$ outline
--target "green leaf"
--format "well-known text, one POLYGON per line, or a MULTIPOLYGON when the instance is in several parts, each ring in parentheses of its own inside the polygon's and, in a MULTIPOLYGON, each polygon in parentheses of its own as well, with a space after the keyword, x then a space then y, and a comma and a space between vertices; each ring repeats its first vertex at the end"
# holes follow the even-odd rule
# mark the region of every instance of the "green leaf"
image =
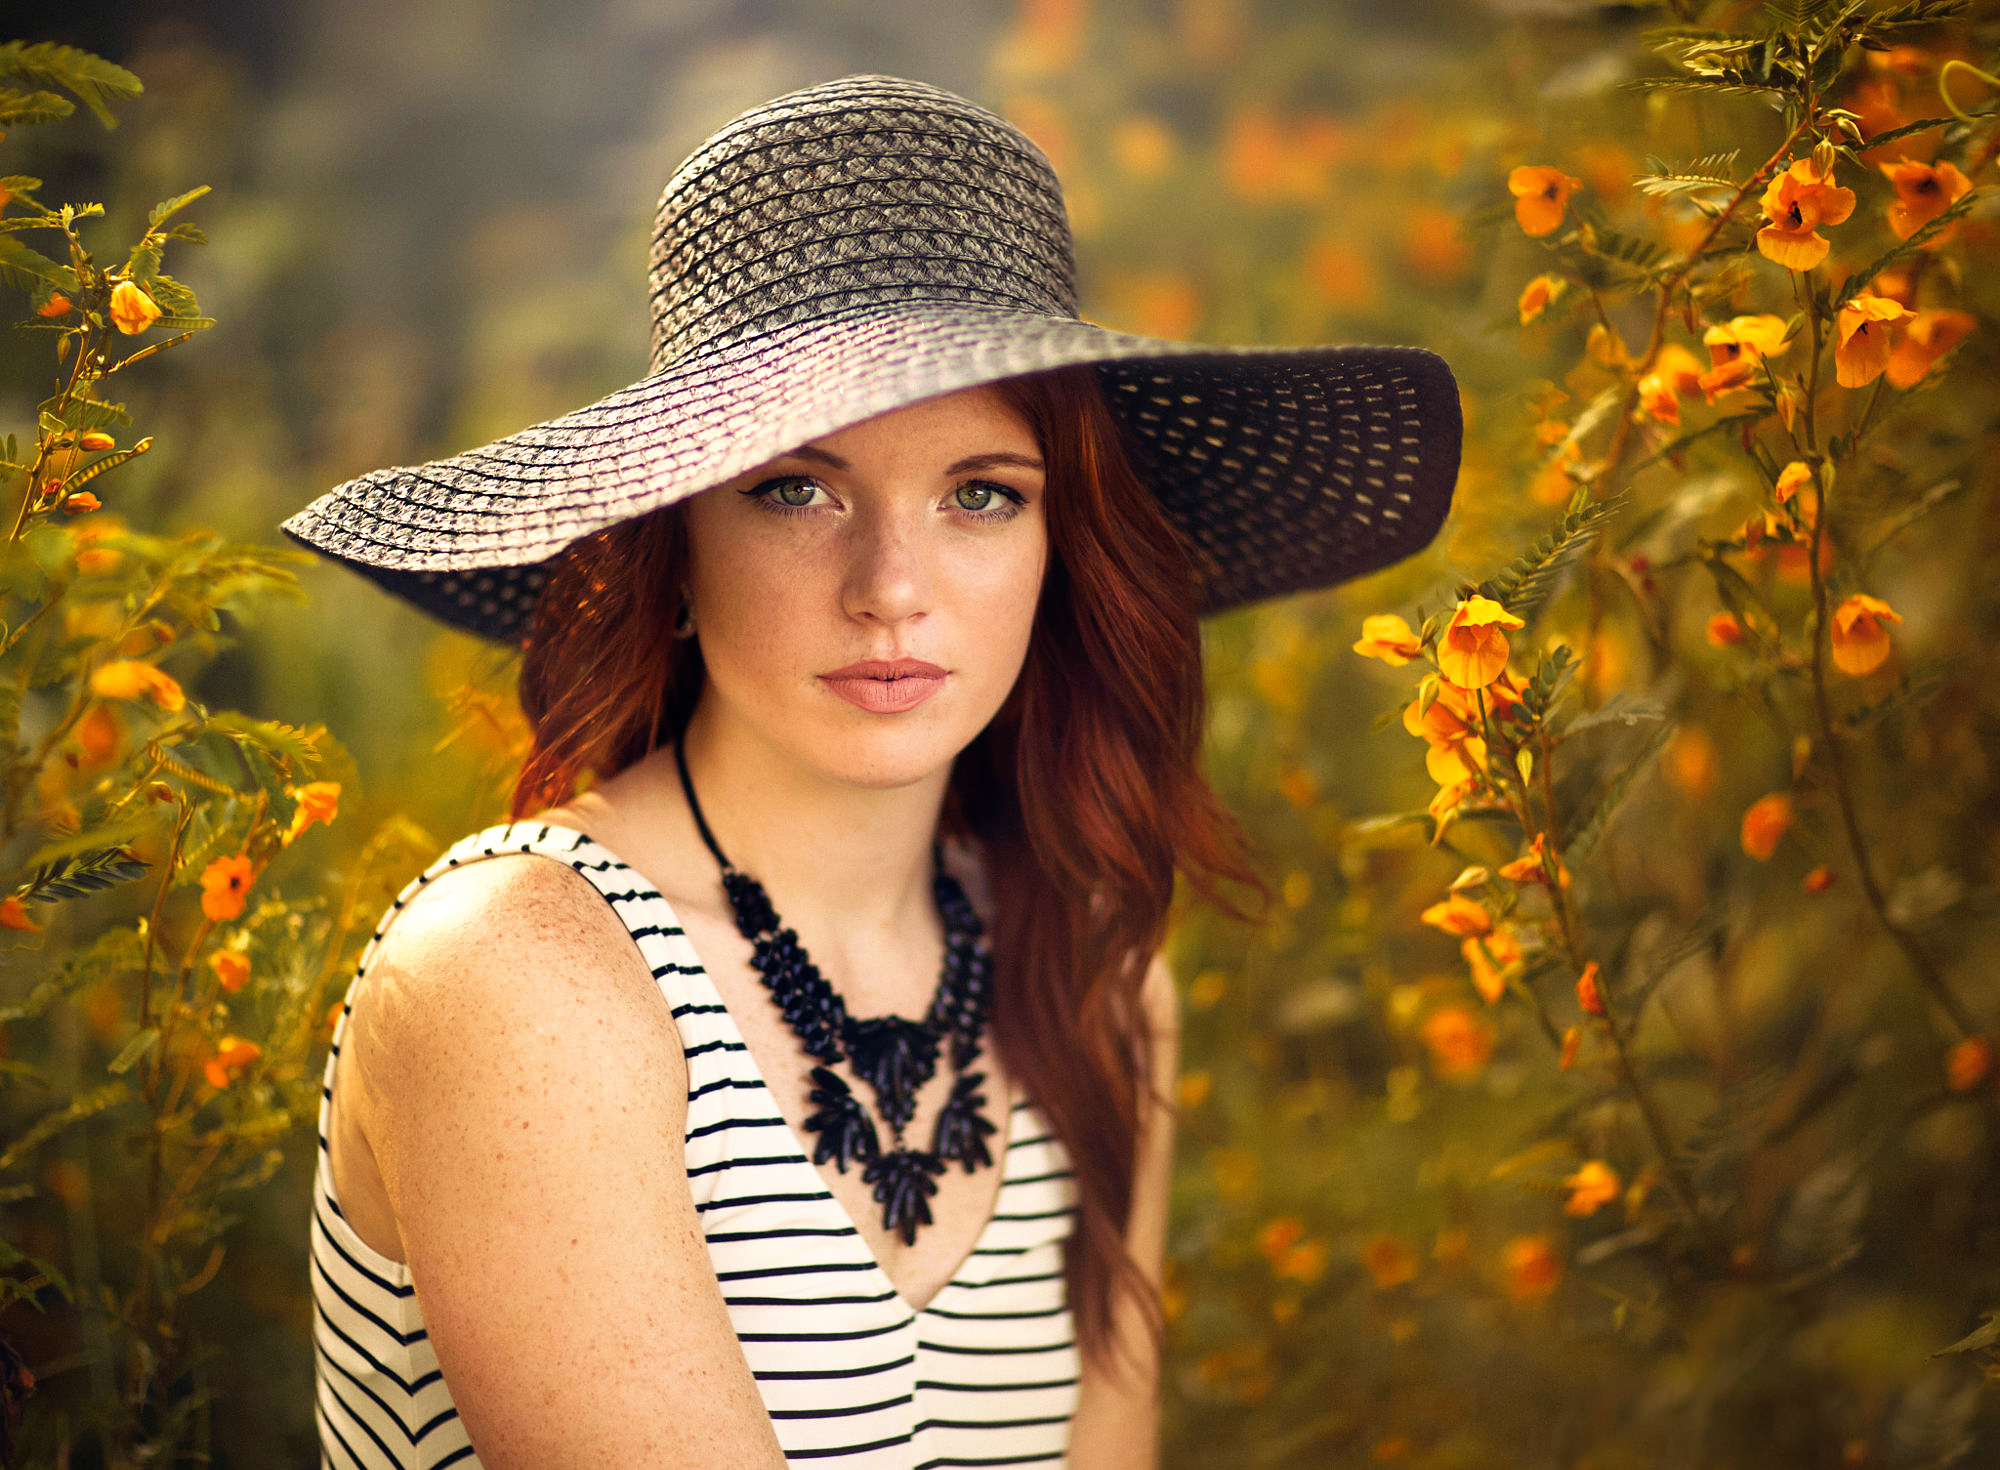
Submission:
POLYGON ((1931 1356, 1936 1357, 1950 1354, 1983 1350, 2000 1342, 2000 1310, 1987 1310, 1980 1314, 1984 1325, 1952 1344, 1935 1352, 1931 1356))
POLYGON ((1611 820, 1630 793, 1639 775, 1651 765, 1678 726, 1664 721, 1631 759, 1619 771, 1590 812, 1575 829, 1574 835, 1561 840, 1560 846, 1566 860, 1573 866, 1581 863, 1608 828, 1611 820))
POLYGON ((1640 723, 1666 719, 1666 708, 1655 701, 1632 695, 1629 691, 1620 690, 1595 710, 1584 712, 1569 721, 1557 735, 1557 739, 1566 739, 1585 730, 1610 723, 1617 723, 1630 727, 1640 723))
POLYGON ((115 1081, 77 1095, 66 1105, 44 1115, 0 1153, 0 1172, 14 1167, 51 1138, 77 1123, 129 1100, 134 1095, 129 1085, 115 1081))
POLYGON ((110 99, 128 100, 144 91, 139 78, 124 68, 79 48, 53 43, 27 43, 16 41, 0 46, 0 72, 9 72, 31 83, 59 86, 71 92, 89 107, 107 129, 117 126, 107 104, 110 99))
POLYGON ((59 856, 36 870, 13 892, 24 902, 49 901, 81 896, 135 880, 149 871, 149 865, 120 846, 102 848, 73 856, 59 856))
POLYGON ((157 226, 160 222, 192 201, 201 197, 211 191, 211 186, 201 185, 185 193, 155 205, 148 215, 148 227, 157 226))
POLYGON ((1770 653, 1776 649, 1780 636, 1778 622, 1757 592, 1726 559, 1718 548, 1704 545, 1701 551, 1702 561, 1715 583, 1719 596, 1761 653, 1770 653))
POLYGON ((47 282, 60 288, 74 300, 79 293, 74 271, 41 254, 10 235, 0 234, 0 278, 33 296, 38 283, 47 282))
POLYGON ((29 126, 62 120, 74 113, 74 104, 54 93, 43 91, 24 93, 16 89, 0 89, 0 127, 29 126))
POLYGON ((1913 256, 1931 238, 1969 210, 1973 204, 1992 191, 1973 187, 1944 211, 1915 232, 1907 239, 1862 270, 1847 277, 1837 298, 1831 302, 1829 310, 1836 312, 1850 301, 1870 282, 1883 271, 1902 260, 1913 256))
POLYGON ((157 1027, 148 1027, 137 1033, 108 1065, 108 1071, 113 1075, 122 1075, 138 1062, 158 1042, 160 1033, 157 1027))
POLYGON ((1552 589, 1563 567, 1590 543, 1600 529, 1624 510, 1629 502, 1629 494, 1624 492, 1565 514, 1550 531, 1507 568, 1478 586, 1477 593, 1500 603, 1517 616, 1528 618, 1552 589))

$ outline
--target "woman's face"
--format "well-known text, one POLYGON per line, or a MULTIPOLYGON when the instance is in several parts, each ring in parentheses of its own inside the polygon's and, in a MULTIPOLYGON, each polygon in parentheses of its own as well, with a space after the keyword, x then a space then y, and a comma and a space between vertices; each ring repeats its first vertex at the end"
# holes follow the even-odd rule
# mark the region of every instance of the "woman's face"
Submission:
POLYGON ((987 725, 1009 693, 1023 665, 1048 555, 1042 456, 1031 427, 992 389, 979 387, 923 401, 830 434, 692 499, 685 510, 691 550, 690 588, 707 679, 700 716, 734 741, 747 737, 827 778, 874 787, 901 786, 940 772, 987 725))

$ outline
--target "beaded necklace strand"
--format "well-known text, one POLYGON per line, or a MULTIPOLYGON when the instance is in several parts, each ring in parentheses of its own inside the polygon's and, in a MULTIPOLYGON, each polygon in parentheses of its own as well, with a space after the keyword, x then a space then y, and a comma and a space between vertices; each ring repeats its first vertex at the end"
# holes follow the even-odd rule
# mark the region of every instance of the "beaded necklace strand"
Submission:
POLYGON ((864 1163, 863 1178, 884 1210, 884 1226, 913 1244, 919 1226, 931 1223, 930 1199, 948 1162, 957 1160, 968 1174, 993 1163, 985 1140, 996 1128, 984 1115, 983 1073, 966 1070, 978 1058, 990 995, 992 956, 981 940, 982 925, 958 882, 945 869, 940 845, 933 843, 933 895, 945 928, 945 954, 938 988, 921 1023, 892 1014, 856 1020, 778 915, 761 883, 731 865, 711 832, 698 803, 680 741, 675 741, 675 756, 682 788, 702 839, 716 859, 739 932, 753 943, 752 962, 807 1054, 820 1064, 812 1067, 810 1100, 819 1107, 804 1123, 817 1136, 813 1163, 832 1161, 844 1173, 851 1158, 864 1163), (946 1037, 956 1077, 951 1095, 939 1113, 930 1150, 913 1149, 904 1142, 904 1129, 914 1115, 916 1094, 933 1075, 946 1037), (895 1148, 882 1150, 873 1119, 831 1066, 845 1058, 856 1075, 870 1084, 883 1117, 895 1132, 895 1148))

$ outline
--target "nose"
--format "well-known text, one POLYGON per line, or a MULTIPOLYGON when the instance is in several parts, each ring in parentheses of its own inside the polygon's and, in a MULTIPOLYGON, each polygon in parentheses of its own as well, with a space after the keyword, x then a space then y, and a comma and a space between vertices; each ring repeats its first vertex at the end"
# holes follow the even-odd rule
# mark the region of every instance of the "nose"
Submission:
POLYGON ((892 627, 923 616, 930 609, 934 588, 934 577, 922 530, 907 517, 891 511, 875 510, 857 516, 850 534, 848 563, 843 591, 843 610, 858 621, 892 627))

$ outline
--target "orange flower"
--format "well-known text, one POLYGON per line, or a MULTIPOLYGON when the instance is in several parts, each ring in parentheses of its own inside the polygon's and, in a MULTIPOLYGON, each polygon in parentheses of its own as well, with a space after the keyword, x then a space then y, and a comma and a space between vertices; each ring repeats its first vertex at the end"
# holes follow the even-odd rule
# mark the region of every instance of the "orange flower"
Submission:
POLYGON ((223 990, 232 993, 240 991, 247 982, 250 968, 248 957, 239 951, 223 950, 215 953, 211 958, 211 964, 216 971, 218 982, 223 990))
POLYGON ((1444 787, 1469 784, 1486 765, 1486 744, 1476 732, 1477 709, 1471 708, 1465 692, 1446 682, 1439 686, 1440 692, 1420 718, 1417 712, 1420 700, 1414 700, 1405 708, 1403 720, 1406 730, 1427 740, 1426 765, 1431 778, 1444 787))
POLYGON ((1955 1092, 1967 1092, 1978 1086, 1992 1071, 1994 1062, 1994 1048, 1985 1036, 1976 1034, 1967 1037, 1954 1046, 1947 1055, 1945 1065, 1948 1087, 1955 1092))
MULTIPOLYGON (((1898 197, 1887 209, 1888 223, 1898 238, 1905 240, 1940 215, 1971 188, 1969 179, 1949 161, 1928 164, 1903 157, 1892 163, 1877 163, 1898 197)), ((1945 244, 1957 232, 1960 221, 1955 220, 1925 242, 1922 248, 1935 249, 1945 244)))
POLYGON ((1656 355, 1653 369, 1638 380, 1641 410, 1657 422, 1678 425, 1681 421, 1679 402, 1681 396, 1698 390, 1703 371, 1699 362, 1688 350, 1678 344, 1668 343, 1656 355))
POLYGON ((1718 366, 1745 358, 1755 359, 1780 355, 1788 349, 1785 321, 1774 314, 1738 315, 1708 328, 1703 334, 1703 344, 1709 348, 1712 366, 1718 366))
POLYGON ((1712 614, 1707 623, 1706 635, 1708 643, 1717 647, 1739 646, 1746 641, 1745 632, 1735 614, 1726 610, 1712 614))
POLYGON ((26 932, 38 932, 44 927, 32 920, 19 896, 10 895, 0 900, 0 926, 26 932))
POLYGON ((1794 818, 1792 797, 1786 792, 1774 792, 1760 798, 1747 809, 1742 820, 1740 842, 1746 854, 1760 861, 1769 860, 1794 818))
POLYGON ((1504 1246, 1502 1258, 1507 1293, 1517 1301, 1529 1301, 1544 1297, 1554 1290, 1563 1273, 1563 1263, 1555 1253, 1547 1236, 1538 1234, 1515 1237, 1504 1246))
POLYGON ((1864 291, 1841 307, 1837 315, 1838 341, 1835 351, 1836 379, 1843 387, 1856 388, 1874 381, 1887 367, 1892 349, 1890 325, 1911 315, 1900 303, 1864 291))
POLYGON ((1889 634, 1882 626, 1882 620, 1901 622, 1901 617, 1886 603, 1869 595, 1856 593, 1845 598, 1834 612, 1831 631, 1831 649, 1834 662, 1844 672, 1857 676, 1872 672, 1886 660, 1891 650, 1889 634))
POLYGON ((1599 983, 1599 963, 1591 959, 1586 964, 1576 983, 1576 993, 1579 1004, 1583 1011, 1590 1015, 1603 1016, 1607 1014, 1599 983))
POLYGON ((67 496, 62 503, 62 508, 66 514, 79 514, 100 509, 102 503, 92 492, 82 491, 67 496))
POLYGON ((1774 489, 1774 497, 1781 504, 1787 502, 1793 494, 1813 483, 1813 472, 1811 466, 1804 461, 1794 460, 1785 465, 1778 475, 1774 489))
POLYGON ((1618 1197, 1623 1187, 1618 1173, 1600 1160, 1590 1160, 1575 1172, 1565 1177, 1563 1183, 1571 1191, 1565 1206, 1565 1213, 1577 1216, 1589 1216, 1618 1197))
POLYGON ((1526 325, 1537 319, 1549 304, 1560 297, 1567 288, 1567 280, 1559 275, 1544 273, 1531 278, 1520 294, 1517 303, 1521 325, 1526 325))
POLYGON ((204 1065, 204 1075, 209 1084, 219 1090, 225 1088, 262 1055, 261 1048, 247 1039, 227 1034, 217 1044, 216 1054, 204 1065))
POLYGON ((65 315, 71 308, 71 300, 62 291, 52 291, 47 302, 37 308, 37 315, 46 318, 56 318, 65 315))
POLYGON ((1813 894, 1821 893, 1830 888, 1835 880, 1832 869, 1828 865, 1822 864, 1814 867, 1805 874, 1802 880, 1802 885, 1806 892, 1813 894))
POLYGON ((1488 1005, 1496 1002, 1504 992, 1507 970, 1522 958, 1522 949, 1512 930, 1498 926, 1486 935, 1467 935, 1461 939, 1461 952, 1468 964, 1474 986, 1488 1005))
POLYGON ((1492 683, 1504 670, 1510 650, 1503 630, 1525 627, 1525 621, 1507 610, 1500 602, 1475 594, 1458 604, 1438 644, 1438 665, 1445 679, 1465 689, 1482 688, 1492 683))
POLYGON ((87 548, 77 552, 75 559, 79 572, 85 575, 105 575, 116 570, 122 559, 122 552, 111 548, 87 548))
POLYGON ((298 803, 289 827, 282 837, 282 843, 286 846, 314 821, 330 824, 337 814, 338 800, 340 789, 339 783, 330 781, 309 782, 292 793, 297 797, 298 803))
POLYGON ((1771 180, 1762 198, 1762 209, 1771 223, 1758 231, 1757 244, 1762 255, 1789 270, 1804 271, 1819 265, 1830 249, 1830 243, 1816 233, 1819 226, 1839 224, 1850 216, 1856 203, 1853 190, 1833 185, 1831 170, 1821 175, 1810 156, 1800 158, 1771 180))
POLYGON ((1362 638, 1352 645, 1354 650, 1364 656, 1379 658, 1393 666, 1405 665, 1421 653, 1421 641, 1402 617, 1392 614, 1366 616, 1363 623, 1362 638))
POLYGON ((1584 182, 1550 166, 1524 166, 1512 169, 1508 181, 1510 192, 1516 197, 1515 212, 1522 229, 1530 236, 1541 236, 1553 232, 1561 224, 1572 191, 1584 182))
MULTIPOLYGON (((1501 866, 1498 870, 1500 875, 1512 881, 1540 883, 1546 882, 1546 832, 1538 832, 1526 854, 1501 866)), ((1557 869, 1561 886, 1570 887, 1571 878, 1566 866, 1558 862, 1557 869)))
POLYGON ((1454 893, 1444 900, 1425 909, 1420 916, 1420 920, 1459 937, 1483 935, 1492 930, 1492 919, 1484 906, 1459 894, 1454 893))
POLYGON ((110 707, 101 703, 93 703, 76 726, 77 741, 86 762, 92 766, 106 764, 115 756, 121 735, 120 723, 110 707))
POLYGON ((1259 1230, 1255 1238, 1256 1249, 1268 1259, 1274 1262, 1304 1236, 1304 1224, 1297 1216, 1281 1216, 1273 1219, 1259 1230))
POLYGON ((184 707, 185 697, 181 688, 173 678, 152 665, 139 660, 113 660, 94 670, 91 679, 92 692, 102 698, 135 700, 143 696, 148 697, 158 706, 169 711, 178 711, 184 707))
POLYGON ((1959 310, 1925 309, 1915 312, 1903 322, 1901 331, 1896 335, 1886 372, 1890 383, 1900 390, 1906 390, 1922 378, 1934 364, 1952 350, 1975 325, 1975 317, 1959 310))
POLYGON ((1287 1250, 1273 1262, 1273 1273, 1278 1276, 1311 1283, 1324 1274, 1329 1254, 1328 1242, 1318 1239, 1303 1241, 1287 1250))
POLYGON ((141 334, 164 314, 148 294, 133 281, 120 281, 113 291, 110 303, 110 316, 118 330, 127 334, 141 334))
POLYGON ((223 922, 239 917, 245 905, 248 888, 253 879, 254 871, 250 859, 243 853, 214 860, 205 869, 200 880, 204 891, 201 903, 204 914, 214 922, 223 922))
POLYGON ((1433 1067, 1440 1077, 1454 1079, 1476 1075, 1489 1060, 1494 1046, 1494 1034, 1490 1026, 1465 1006, 1453 1004, 1442 1007, 1426 1018, 1420 1029, 1420 1038, 1429 1050, 1433 1067))
POLYGON ((1581 1029, 1577 1026, 1571 1025, 1566 1027, 1561 1040, 1559 1068, 1566 1071, 1573 1065, 1579 1049, 1581 1040, 1581 1029))
POLYGON ((1370 1239, 1361 1252, 1361 1262, 1372 1278, 1376 1290, 1388 1290, 1414 1279, 1419 1269, 1419 1259, 1416 1251, 1399 1238, 1387 1233, 1378 1233, 1370 1239))

